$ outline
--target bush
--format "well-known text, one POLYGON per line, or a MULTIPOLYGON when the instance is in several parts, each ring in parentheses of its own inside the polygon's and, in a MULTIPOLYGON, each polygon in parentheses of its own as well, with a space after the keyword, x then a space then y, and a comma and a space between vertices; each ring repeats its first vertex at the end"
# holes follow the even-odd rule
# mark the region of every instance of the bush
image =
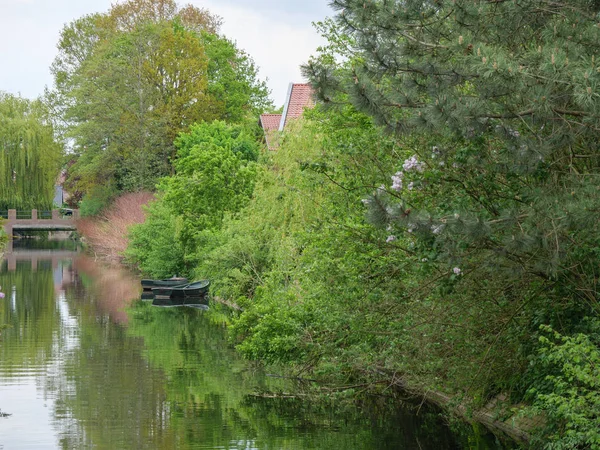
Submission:
POLYGON ((117 191, 113 188, 109 186, 97 186, 84 196, 79 206, 81 217, 90 217, 98 215, 107 207, 117 194, 117 191))
POLYGON ((129 245, 125 253, 128 261, 137 265, 142 272, 156 278, 163 278, 186 273, 183 250, 180 244, 175 238, 177 219, 162 200, 157 200, 149 203, 145 210, 147 218, 144 222, 131 226, 129 245))
POLYGON ((596 333, 589 335, 579 333, 572 336, 564 336, 547 326, 541 326, 543 334, 539 339, 541 345, 535 362, 536 370, 543 374, 535 385, 528 392, 533 401, 533 406, 525 411, 529 414, 540 414, 546 417, 547 423, 538 442, 549 449, 578 449, 583 448, 600 449, 600 327, 595 323, 596 333))
POLYGON ((176 175, 162 179, 159 185, 159 199, 148 210, 148 221, 134 229, 132 244, 128 253, 130 261, 137 263, 142 270, 154 276, 178 273, 189 275, 198 262, 204 259, 209 248, 212 233, 220 229, 225 217, 236 214, 248 201, 252 194, 259 166, 254 161, 258 152, 258 144, 243 127, 216 121, 192 126, 188 133, 183 133, 177 138, 178 158, 175 163, 176 175))

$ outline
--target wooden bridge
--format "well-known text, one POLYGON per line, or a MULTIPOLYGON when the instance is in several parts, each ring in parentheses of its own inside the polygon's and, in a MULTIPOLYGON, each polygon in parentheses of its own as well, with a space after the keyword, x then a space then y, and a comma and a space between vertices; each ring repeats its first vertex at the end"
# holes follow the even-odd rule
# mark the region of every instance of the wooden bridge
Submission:
POLYGON ((43 211, 39 212, 35 209, 25 212, 9 209, 7 212, 3 225, 7 235, 12 237, 13 231, 20 230, 37 230, 60 231, 76 230, 76 221, 79 217, 79 210, 61 210, 43 211))

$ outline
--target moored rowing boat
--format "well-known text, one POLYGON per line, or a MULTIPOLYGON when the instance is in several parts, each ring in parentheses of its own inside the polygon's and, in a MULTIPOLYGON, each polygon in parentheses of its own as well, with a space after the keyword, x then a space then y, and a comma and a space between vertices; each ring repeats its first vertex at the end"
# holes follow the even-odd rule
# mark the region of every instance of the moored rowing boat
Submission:
POLYGON ((155 280, 151 279, 142 279, 141 284, 144 290, 148 291, 155 287, 164 287, 184 285, 189 283, 189 280, 187 278, 179 277, 172 277, 168 279, 155 280))

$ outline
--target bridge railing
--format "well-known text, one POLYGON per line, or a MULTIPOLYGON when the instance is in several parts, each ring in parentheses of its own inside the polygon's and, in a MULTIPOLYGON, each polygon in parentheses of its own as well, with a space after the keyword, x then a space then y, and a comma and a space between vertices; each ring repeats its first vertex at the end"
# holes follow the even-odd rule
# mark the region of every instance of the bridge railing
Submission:
POLYGON ((61 208, 62 209, 46 210, 0 210, 0 218, 8 220, 46 220, 73 219, 78 217, 78 210, 76 210, 61 208))
POLYGON ((31 210, 16 210, 16 219, 19 220, 25 220, 32 219, 33 215, 31 210))

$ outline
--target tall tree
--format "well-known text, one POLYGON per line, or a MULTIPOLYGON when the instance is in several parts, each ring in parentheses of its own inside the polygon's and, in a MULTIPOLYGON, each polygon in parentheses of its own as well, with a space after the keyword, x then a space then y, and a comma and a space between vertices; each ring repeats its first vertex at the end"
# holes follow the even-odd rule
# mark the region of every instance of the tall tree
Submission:
POLYGON ((153 189, 159 177, 172 173, 172 163, 175 156, 174 138, 194 122, 231 117, 239 121, 244 114, 231 114, 231 104, 239 105, 238 93, 244 92, 243 102, 252 108, 264 104, 267 94, 264 84, 257 81, 253 63, 227 40, 216 35, 221 20, 204 10, 190 6, 180 9, 172 0, 132 0, 113 6, 109 13, 86 16, 65 27, 59 45, 59 54, 53 65, 56 89, 48 95, 49 101, 64 118, 65 136, 72 139, 77 160, 70 170, 69 182, 73 189, 89 193, 97 186, 109 186, 113 191, 153 189))
MULTIPOLYGON (((600 160, 599 141, 600 95, 598 2, 581 0, 555 2, 543 0, 491 1, 334 0, 331 5, 339 11, 334 20, 321 25, 330 45, 304 68, 325 105, 336 106, 347 101, 389 130, 411 154, 384 168, 389 181, 364 200, 370 222, 388 231, 390 247, 404 241, 427 271, 433 266, 448 283, 442 286, 445 296, 481 279, 494 284, 513 310, 487 350, 485 360, 501 337, 519 336, 521 357, 530 362, 518 382, 511 384, 522 392, 528 388, 532 399, 549 419, 547 432, 565 448, 598 448, 598 386, 593 376, 600 347, 598 338, 600 307, 598 284, 600 241, 594 227, 600 222, 600 160), (334 64, 341 53, 346 58, 344 67, 334 64)), ((485 297, 471 293, 480 302, 503 304, 494 295, 485 297)))
POLYGON ((19 209, 51 209, 62 156, 62 148, 54 139, 53 129, 50 123, 47 111, 41 101, 31 101, 0 92, 0 209, 14 208, 19 209))
POLYGON ((333 22, 323 25, 334 51, 343 49, 348 62, 345 70, 333 67, 331 55, 323 55, 304 67, 325 104, 335 104, 343 91, 351 103, 399 136, 420 136, 414 156, 390 168, 390 185, 367 199, 372 222, 395 231, 419 230, 425 239, 434 239, 450 265, 456 264, 473 249, 491 253, 504 267, 541 277, 544 281, 559 280, 573 296, 600 313, 594 275, 598 271, 597 240, 588 227, 600 219, 596 193, 599 188, 600 154, 598 150, 600 103, 597 88, 600 78, 597 58, 600 34, 596 19, 600 9, 595 2, 575 1, 566 5, 537 0, 518 2, 426 2, 334 0, 333 7, 341 11, 333 22), (430 198, 429 204, 414 204, 414 191, 407 189, 408 184, 441 194, 430 198))

